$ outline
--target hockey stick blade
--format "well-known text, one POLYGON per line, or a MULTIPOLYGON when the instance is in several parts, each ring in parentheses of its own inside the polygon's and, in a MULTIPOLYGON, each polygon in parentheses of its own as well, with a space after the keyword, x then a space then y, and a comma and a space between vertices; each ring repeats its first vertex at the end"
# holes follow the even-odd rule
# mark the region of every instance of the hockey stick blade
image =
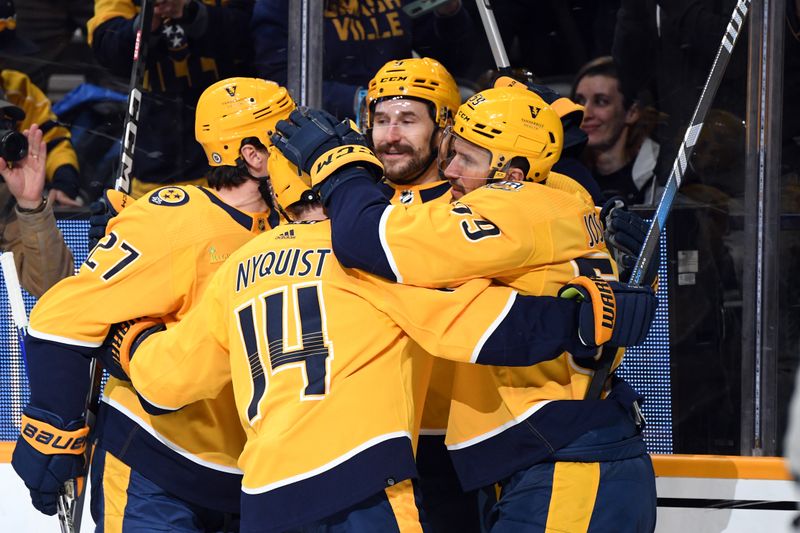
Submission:
MULTIPOLYGON (((629 281, 633 285, 641 285, 645 273, 650 262, 658 250, 659 237, 665 225, 692 153, 699 137, 703 124, 719 87, 751 4, 751 0, 739 0, 734 9, 721 41, 720 45, 683 140, 680 146, 661 199, 657 207, 652 221, 629 281)), ((586 394, 587 399, 599 398, 613 363, 616 348, 604 347, 601 355, 599 368, 596 370, 586 394)))

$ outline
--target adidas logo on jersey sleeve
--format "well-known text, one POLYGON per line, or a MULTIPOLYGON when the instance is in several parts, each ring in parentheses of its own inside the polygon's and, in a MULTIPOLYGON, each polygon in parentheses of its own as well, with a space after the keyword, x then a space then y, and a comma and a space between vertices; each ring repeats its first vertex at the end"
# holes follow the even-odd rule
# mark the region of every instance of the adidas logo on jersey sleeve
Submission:
POLYGON ((295 231, 294 229, 290 229, 288 230, 283 232, 274 238, 277 240, 278 239, 294 239, 295 237, 295 231))

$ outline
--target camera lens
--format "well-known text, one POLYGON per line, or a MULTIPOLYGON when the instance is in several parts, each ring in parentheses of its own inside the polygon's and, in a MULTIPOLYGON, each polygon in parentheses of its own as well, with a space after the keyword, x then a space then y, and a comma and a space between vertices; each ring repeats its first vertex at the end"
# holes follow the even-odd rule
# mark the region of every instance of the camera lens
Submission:
POLYGON ((0 130, 0 157, 4 159, 8 162, 14 162, 19 161, 27 155, 28 147, 27 138, 20 133, 12 130, 0 130))

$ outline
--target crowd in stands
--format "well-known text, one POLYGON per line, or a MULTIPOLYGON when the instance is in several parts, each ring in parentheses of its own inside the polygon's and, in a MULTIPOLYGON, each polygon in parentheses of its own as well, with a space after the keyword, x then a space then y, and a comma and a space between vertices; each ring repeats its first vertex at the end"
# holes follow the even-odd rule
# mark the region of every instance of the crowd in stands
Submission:
MULTIPOLYGON (((521 2, 497 0, 493 7, 512 66, 586 107, 582 127, 589 141, 574 150, 600 185, 605 196, 620 194, 630 203, 653 204, 667 175, 734 2, 717 0, 663 2, 630 0, 521 2)), ((113 181, 113 165, 95 165, 115 150, 106 140, 120 135, 139 8, 134 0, 83 2, 24 1, 2 0, 0 10, 0 57, 2 61, 2 85, 10 102, 23 104, 27 116, 19 125, 20 130, 35 122, 43 128, 49 151, 47 174, 50 203, 59 206, 78 206, 95 200, 113 181), (77 73, 82 80, 117 92, 118 98, 83 92, 78 100, 68 98, 69 123, 56 117, 46 96, 53 74, 77 73), (75 151, 70 144, 70 134, 83 138, 75 151), (84 176, 79 169, 89 169, 94 176, 84 176)), ((208 167, 194 136, 194 112, 199 94, 215 81, 236 75, 259 77, 286 84, 289 2, 270 0, 162 0, 155 2, 153 22, 147 32, 148 58, 141 118, 147 132, 137 137, 133 193, 137 197, 165 183, 205 183, 208 167)), ((409 16, 405 0, 326 0, 323 4, 323 107, 340 118, 357 116, 370 78, 388 59, 414 56, 434 58, 444 64, 459 82, 463 98, 486 86, 494 65, 476 7, 470 2, 449 0, 421 15, 409 16)), ((717 97, 717 106, 743 120, 745 99, 746 49, 739 46, 717 97)), ((784 122, 784 148, 786 163, 797 162, 797 119, 784 122)), ((797 48, 797 4, 787 1, 787 52, 797 48)), ((785 85, 790 90, 798 76, 786 70, 785 85)))

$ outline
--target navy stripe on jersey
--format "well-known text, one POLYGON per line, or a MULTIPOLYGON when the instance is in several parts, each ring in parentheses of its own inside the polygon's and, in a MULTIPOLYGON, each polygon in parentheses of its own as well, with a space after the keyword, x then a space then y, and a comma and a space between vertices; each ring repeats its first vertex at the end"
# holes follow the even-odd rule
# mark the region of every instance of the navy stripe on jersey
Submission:
POLYGON ((156 405, 152 403, 140 394, 139 394, 137 390, 137 395, 140 404, 146 413, 151 415, 156 416, 167 414, 178 411, 184 407, 180 407, 176 409, 172 409, 156 405))
POLYGON ((384 195, 387 200, 391 200, 397 190, 387 183, 382 181, 377 184, 378 187, 384 195))
POLYGON ((255 494, 241 493, 241 531, 281 532, 322 519, 354 505, 387 488, 406 479, 417 477, 411 442, 406 436, 387 440, 370 447, 341 464, 320 474, 262 493, 255 494))
POLYGON ((210 201, 224 210, 239 224, 249 231, 252 229, 253 223, 253 218, 239 210, 227 204, 209 191, 201 187, 194 187, 201 191, 208 197, 210 201))
POLYGON ((574 301, 556 297, 540 296, 522 296, 517 294, 514 298, 513 303, 504 316, 501 314, 498 319, 487 332, 489 336, 484 341, 472 362, 480 364, 507 366, 527 366, 553 359, 565 351, 582 356, 595 354, 596 350, 587 348, 579 349, 577 317, 579 304, 574 301))
POLYGON ((382 246, 379 233, 380 221, 385 209, 391 205, 380 188, 376 186, 370 174, 364 170, 363 177, 352 178, 342 182, 332 192, 326 205, 331 219, 332 241, 335 255, 343 266, 353 268, 358 268, 396 282, 397 280, 382 246))
POLYGON ((75 420, 81 418, 85 409, 85 400, 90 387, 89 374, 90 355, 97 347, 81 346, 51 341, 34 337, 32 330, 25 338, 26 361, 30 388, 30 405, 56 414, 65 421, 75 420))
POLYGON ((420 198, 423 203, 425 203, 440 197, 449 192, 451 187, 449 182, 445 182, 441 184, 434 187, 419 190, 420 198))
POLYGON ((238 513, 240 504, 241 475, 212 469, 192 461, 173 450, 153 436, 128 417, 102 401, 97 423, 99 441, 98 446, 110 453, 163 489, 186 501, 223 512, 238 513))
MULTIPOLYGON (((489 434, 484 440, 473 438, 474 442, 447 446, 450 456, 464 491, 472 490, 498 482, 518 471, 540 462, 556 460, 557 452, 588 432, 614 426, 621 422, 634 426, 629 415, 617 400, 565 400, 548 402, 529 416, 520 420, 496 434, 489 434)), ((593 449, 580 460, 595 461, 604 459, 593 449)))

